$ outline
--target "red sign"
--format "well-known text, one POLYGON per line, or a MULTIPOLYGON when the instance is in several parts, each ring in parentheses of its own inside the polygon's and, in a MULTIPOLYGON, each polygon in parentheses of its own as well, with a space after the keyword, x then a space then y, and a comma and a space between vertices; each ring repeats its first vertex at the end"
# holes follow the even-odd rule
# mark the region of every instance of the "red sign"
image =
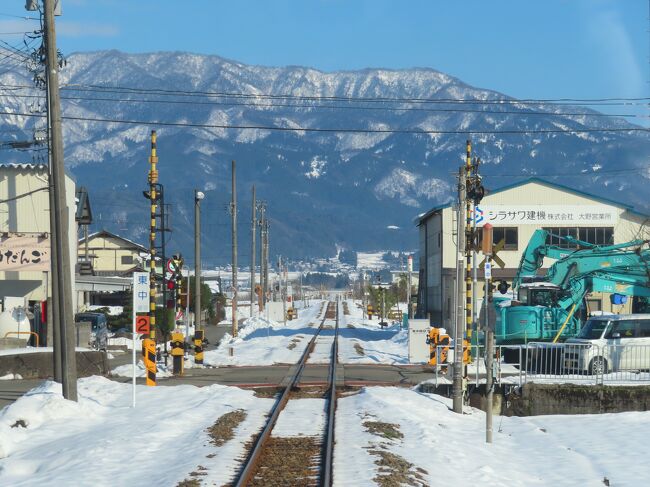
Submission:
POLYGON ((136 318, 135 329, 137 334, 150 334, 150 315, 137 315, 136 318))

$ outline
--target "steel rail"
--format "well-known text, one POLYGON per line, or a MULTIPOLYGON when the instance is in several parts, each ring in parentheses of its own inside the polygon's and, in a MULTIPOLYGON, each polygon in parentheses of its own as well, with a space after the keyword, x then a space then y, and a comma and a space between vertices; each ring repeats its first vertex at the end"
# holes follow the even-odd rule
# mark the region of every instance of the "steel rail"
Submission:
POLYGON ((321 486, 328 487, 332 485, 333 469, 334 431, 335 421, 336 399, 336 371, 338 360, 338 343, 339 321, 339 311, 340 303, 337 299, 336 304, 336 318, 333 343, 332 344, 332 352, 329 373, 329 382, 328 413, 325 443, 324 458, 322 464, 321 486))
MULTIPOLYGON (((235 487, 244 487, 251 481, 261 455, 264 445, 270 436, 271 432, 277 421, 279 415, 286 405, 289 399, 289 394, 299 381, 306 364, 308 358, 314 346, 316 340, 323 328, 327 316, 330 302, 328 302, 321 322, 316 332, 306 347, 300 359, 296 370, 281 395, 272 408, 271 413, 264 428, 255 441, 255 445, 251 450, 246 460, 244 467, 240 472, 238 477, 234 484, 235 487)), ((337 327, 338 325, 338 305, 337 307, 337 327)))

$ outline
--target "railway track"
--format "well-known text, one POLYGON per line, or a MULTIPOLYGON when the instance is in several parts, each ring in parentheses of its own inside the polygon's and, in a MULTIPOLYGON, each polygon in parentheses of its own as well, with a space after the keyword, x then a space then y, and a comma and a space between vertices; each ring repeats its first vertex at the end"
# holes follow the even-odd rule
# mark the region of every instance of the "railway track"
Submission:
MULTIPOLYGON (((331 486, 334 440, 334 429, 336 406, 336 369, 338 353, 339 302, 327 302, 323 317, 314 335, 306 347, 287 385, 280 394, 271 410, 265 426, 252 442, 247 456, 233 485, 238 487, 243 486, 331 486), (289 403, 303 400, 306 397, 316 398, 325 397, 324 425, 318 436, 274 436, 273 432, 280 416, 289 403), (330 348, 330 358, 327 384, 323 395, 323 388, 308 388, 301 390, 300 386, 301 376, 309 358, 317 343, 322 350, 323 330, 333 330, 330 348)), ((323 418, 323 402, 311 400, 307 408, 314 408, 314 418, 323 418)), ((301 406, 303 418, 305 408, 301 406)))

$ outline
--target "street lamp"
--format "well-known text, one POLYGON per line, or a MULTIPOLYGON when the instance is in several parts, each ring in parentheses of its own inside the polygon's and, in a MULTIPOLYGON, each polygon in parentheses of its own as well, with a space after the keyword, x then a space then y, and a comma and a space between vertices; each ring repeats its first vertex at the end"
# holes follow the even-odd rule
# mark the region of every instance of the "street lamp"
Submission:
POLYGON ((200 222, 200 202, 204 199, 205 195, 202 191, 195 190, 194 200, 195 218, 195 282, 194 299, 195 321, 195 330, 201 329, 201 254, 200 237, 201 233, 200 222))

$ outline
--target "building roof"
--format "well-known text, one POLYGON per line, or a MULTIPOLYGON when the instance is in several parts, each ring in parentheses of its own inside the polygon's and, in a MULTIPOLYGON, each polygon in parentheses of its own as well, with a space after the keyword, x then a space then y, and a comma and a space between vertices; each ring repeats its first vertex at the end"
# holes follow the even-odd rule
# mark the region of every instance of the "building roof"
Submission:
MULTIPOLYGON (((138 243, 103 229, 97 232, 88 235, 88 241, 96 237, 107 237, 117 239, 122 241, 126 243, 130 246, 134 247, 143 252, 149 252, 149 250, 142 245, 138 243)), ((86 240, 83 237, 79 239, 80 244, 86 240)))
MULTIPOLYGON (((632 205, 607 198, 558 183, 553 182, 537 177, 533 177, 517 182, 489 191, 488 195, 492 195, 531 183, 536 183, 540 184, 590 198, 623 208, 629 212, 635 214, 642 216, 649 216, 634 209, 632 205)), ((450 207, 451 203, 439 205, 416 217, 415 222, 416 226, 418 226, 432 215, 441 210, 450 207)))

